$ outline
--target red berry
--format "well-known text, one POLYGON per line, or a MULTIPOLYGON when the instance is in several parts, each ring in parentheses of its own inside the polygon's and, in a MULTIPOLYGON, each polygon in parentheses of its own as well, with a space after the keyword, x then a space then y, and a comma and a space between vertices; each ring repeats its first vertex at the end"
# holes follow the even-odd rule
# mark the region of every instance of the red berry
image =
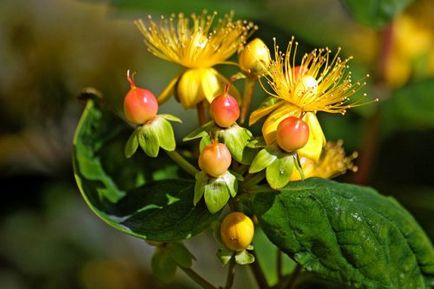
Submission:
POLYGON ((130 122, 137 125, 142 124, 152 119, 156 116, 158 109, 158 103, 156 98, 151 91, 141 88, 135 86, 134 80, 130 76, 128 71, 128 80, 130 84, 130 89, 124 99, 124 112, 127 119, 130 122))
POLYGON ((280 147, 284 150, 288 152, 292 152, 301 148, 307 143, 309 136, 309 128, 307 124, 301 119, 296 117, 291 116, 286 118, 279 123, 277 130, 277 142, 280 147))
POLYGON ((204 147, 199 157, 199 166, 204 172, 213 177, 218 177, 226 173, 228 169, 231 164, 232 158, 230 153, 228 149, 225 144, 223 144, 216 141, 204 147))
POLYGON ((237 100, 233 97, 226 93, 217 97, 213 100, 210 106, 212 115, 214 120, 218 126, 225 128, 232 126, 240 116, 240 109, 237 100))

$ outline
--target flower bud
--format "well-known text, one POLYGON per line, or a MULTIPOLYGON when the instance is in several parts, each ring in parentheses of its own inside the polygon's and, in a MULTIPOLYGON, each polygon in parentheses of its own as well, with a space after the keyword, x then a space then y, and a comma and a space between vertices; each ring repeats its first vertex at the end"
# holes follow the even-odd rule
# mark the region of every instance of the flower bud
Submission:
POLYGON ((232 160, 231 154, 225 144, 223 144, 216 141, 204 147, 199 157, 198 163, 200 168, 206 173, 211 176, 216 178, 226 173, 228 169, 231 164, 232 160))
POLYGON ((240 212, 232 212, 225 217, 222 222, 220 228, 220 237, 224 245, 229 249, 235 251, 241 251, 245 249, 249 246, 252 241, 254 234, 254 225, 252 221, 249 217, 244 214, 240 212))
POLYGON ((239 56, 239 64, 241 69, 245 72, 251 75, 258 76, 265 73, 266 70, 270 64, 271 60, 270 52, 268 48, 262 40, 258 38, 256 38, 248 43, 241 52, 239 56))

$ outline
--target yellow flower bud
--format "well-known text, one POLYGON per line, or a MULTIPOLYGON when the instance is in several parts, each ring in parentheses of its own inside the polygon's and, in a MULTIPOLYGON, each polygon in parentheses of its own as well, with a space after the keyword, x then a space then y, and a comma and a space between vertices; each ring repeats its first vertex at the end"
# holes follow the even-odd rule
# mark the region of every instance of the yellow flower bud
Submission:
POLYGON ((177 97, 181 103, 186 108, 191 108, 200 102, 206 99, 210 102, 217 96, 223 92, 225 83, 224 85, 223 77, 219 75, 215 69, 211 68, 197 68, 195 69, 189 69, 182 74, 177 85, 177 97))
POLYGON ((248 43, 241 52, 239 56, 239 64, 242 70, 247 73, 256 76, 263 74, 266 70, 270 64, 271 60, 270 52, 268 48, 262 40, 258 38, 256 38, 248 43))
POLYGON ((222 222, 220 228, 220 236, 222 241, 227 248, 234 251, 241 251, 245 249, 249 246, 252 241, 254 234, 254 225, 252 221, 249 217, 244 214, 240 212, 232 212, 225 217, 222 222))

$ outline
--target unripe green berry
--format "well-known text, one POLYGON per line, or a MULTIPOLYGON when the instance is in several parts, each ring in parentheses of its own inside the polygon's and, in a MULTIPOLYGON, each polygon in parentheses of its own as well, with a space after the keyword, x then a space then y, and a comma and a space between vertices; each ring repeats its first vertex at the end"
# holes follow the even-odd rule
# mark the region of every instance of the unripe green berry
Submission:
POLYGON ((158 102, 156 98, 151 91, 142 88, 136 87, 134 81, 128 73, 128 80, 130 84, 130 89, 124 99, 124 112, 126 119, 130 122, 134 124, 139 125, 143 124, 155 117, 158 111, 158 102))
POLYGON ((232 126, 236 122, 240 115, 240 109, 237 100, 233 97, 227 93, 224 93, 213 100, 210 106, 212 116, 217 125, 221 127, 226 128, 232 126))
POLYGON ((224 245, 229 249, 235 251, 241 251, 247 248, 251 244, 254 234, 254 225, 252 221, 249 217, 244 214, 240 212, 232 212, 225 217, 222 222, 220 228, 220 237, 224 245))
POLYGON ((226 173, 228 169, 231 164, 232 158, 230 153, 228 149, 225 144, 223 144, 216 141, 204 147, 199 157, 198 163, 201 170, 211 176, 216 178, 226 173))
POLYGON ((291 116, 286 118, 280 122, 277 128, 277 142, 280 148, 288 152, 292 152, 301 148, 307 143, 309 136, 309 127, 304 121, 299 118, 291 116))

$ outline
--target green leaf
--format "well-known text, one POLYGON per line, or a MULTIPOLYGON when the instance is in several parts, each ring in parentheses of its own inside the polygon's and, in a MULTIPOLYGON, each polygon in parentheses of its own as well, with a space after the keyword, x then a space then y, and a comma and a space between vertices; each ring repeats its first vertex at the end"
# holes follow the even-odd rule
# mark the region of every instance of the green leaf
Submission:
POLYGON ((432 96, 432 91, 434 91, 434 78, 429 79, 412 83, 394 92, 390 98, 381 103, 382 107, 383 126, 385 131, 389 132, 413 129, 430 129, 434 128, 434 114, 432 113, 434 110, 434 99, 432 96))
POLYGON ((254 255, 253 255, 246 250, 242 250, 244 251, 238 252, 235 256, 235 262, 240 265, 247 265, 252 263, 256 260, 255 259, 254 255))
POLYGON ((138 137, 139 143, 142 149, 148 156, 153 157, 157 157, 159 152, 159 148, 160 146, 158 137, 155 133, 152 127, 152 126, 144 124, 141 128, 139 132, 138 137))
POLYGON ((128 160, 123 155, 124 145, 130 133, 130 127, 119 118, 107 111, 103 110, 91 100, 89 100, 81 118, 74 137, 74 146, 73 161, 75 178, 83 198, 94 213, 105 222, 120 231, 143 239, 159 241, 172 241, 186 239, 205 230, 218 215, 211 215, 203 204, 193 205, 194 182, 190 180, 177 179, 180 173, 167 156, 163 155, 156 159, 148 158, 143 154, 136 154, 128 160))
POLYGON ((171 258, 170 251, 163 247, 161 248, 157 248, 152 258, 151 263, 151 267, 153 272, 157 278, 164 282, 170 281, 174 276, 176 272, 177 266, 176 262, 171 258))
POLYGON ((279 151, 277 147, 275 146, 268 146, 261 150, 260 150, 253 160, 251 165, 249 169, 249 173, 253 174, 263 170, 264 169, 270 165, 276 160, 279 155, 279 151))
POLYGON ((135 129, 129 138, 125 146, 125 148, 124 153, 126 158, 130 158, 137 150, 139 145, 138 138, 138 130, 141 128, 136 128, 138 129, 135 129))
POLYGON ((394 18, 412 2, 412 0, 362 0, 364 1, 356 0, 343 0, 344 6, 348 9, 350 13, 356 20, 362 24, 375 28, 381 28, 392 22, 394 18))
POLYGON ((393 199, 382 196, 372 189, 320 179, 310 179, 292 183, 277 193, 268 192, 255 194, 251 205, 265 233, 274 244, 291 256, 307 270, 314 272, 326 279, 342 282, 357 288, 374 289, 398 288, 403 289, 428 288, 428 282, 434 275, 434 250, 429 240, 412 216, 393 199))
POLYGON ((181 243, 177 242, 172 242, 174 243, 169 243, 167 246, 167 250, 168 250, 171 257, 175 262, 177 265, 183 268, 190 268, 192 265, 192 261, 194 257, 186 247, 181 243))
POLYGON ((204 147, 212 143, 211 138, 209 134, 206 134, 201 138, 199 146, 200 152, 204 149, 204 147))
POLYGON ((243 164, 247 164, 251 163, 247 160, 246 162, 244 155, 246 150, 246 146, 249 142, 252 136, 251 132, 247 129, 235 124, 229 128, 218 130, 218 136, 221 142, 222 142, 226 145, 234 159, 239 162, 243 164))

